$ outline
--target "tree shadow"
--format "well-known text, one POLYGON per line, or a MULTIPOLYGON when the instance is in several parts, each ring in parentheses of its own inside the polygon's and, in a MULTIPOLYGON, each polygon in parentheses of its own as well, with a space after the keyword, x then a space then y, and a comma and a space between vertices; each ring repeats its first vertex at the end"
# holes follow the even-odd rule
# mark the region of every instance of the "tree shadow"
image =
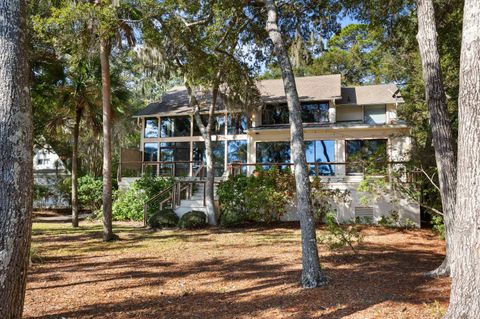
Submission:
MULTIPOLYGON (((43 274, 48 274, 47 270, 63 273, 68 272, 82 273, 95 272, 93 276, 62 284, 62 277, 52 278, 53 284, 28 289, 35 291, 82 285, 87 289, 90 284, 111 282, 109 286, 104 288, 103 293, 112 293, 144 287, 162 287, 167 281, 180 280, 192 283, 193 288, 181 290, 176 293, 138 296, 125 300, 102 302, 81 306, 75 310, 36 315, 25 318, 47 319, 68 318, 176 318, 221 318, 254 317, 268 313, 270 317, 281 317, 287 312, 291 318, 342 318, 387 301, 420 304, 427 301, 424 292, 432 280, 422 275, 443 260, 442 255, 423 250, 372 244, 368 244, 359 256, 344 254, 330 254, 322 258, 322 263, 328 266, 326 270, 331 282, 326 286, 318 289, 304 290, 298 287, 299 271, 292 268, 292 264, 270 256, 259 257, 241 256, 235 260, 224 257, 213 256, 204 260, 188 262, 166 262, 154 257, 119 257, 114 260, 93 260, 87 256, 76 257, 77 261, 64 264, 67 259, 59 259, 57 263, 34 269, 30 281, 43 274), (213 279, 223 282, 226 289, 220 291, 205 289, 213 279), (199 276, 206 279, 202 286, 197 281, 199 276)), ((446 301, 444 294, 428 291, 429 300, 446 301)))

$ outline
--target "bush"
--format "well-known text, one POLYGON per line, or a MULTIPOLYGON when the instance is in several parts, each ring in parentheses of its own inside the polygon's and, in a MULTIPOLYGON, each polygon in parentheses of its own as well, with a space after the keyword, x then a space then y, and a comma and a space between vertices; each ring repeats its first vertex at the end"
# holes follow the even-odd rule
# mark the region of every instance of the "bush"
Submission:
POLYGON ((432 225, 433 225, 432 229, 441 239, 445 239, 445 226, 443 222, 443 217, 438 215, 434 215, 433 217, 432 215, 432 225))
POLYGON ((206 214, 204 212, 200 211, 190 211, 182 216, 179 221, 178 226, 181 228, 185 228, 192 229, 199 228, 207 226, 206 218, 207 218, 206 214))
POLYGON ((154 213, 148 218, 147 223, 151 228, 176 227, 178 223, 179 219, 174 210, 170 209, 164 209, 154 213))
POLYGON ((326 244, 332 250, 342 248, 347 246, 350 247, 355 254, 358 254, 357 250, 354 246, 359 246, 363 241, 363 237, 358 226, 359 225, 349 225, 345 227, 340 226, 334 213, 328 213, 325 218, 328 234, 319 236, 318 239, 321 244, 326 244))
POLYGON ((125 221, 123 220, 139 221, 143 220, 144 208, 144 204, 147 199, 145 192, 140 190, 135 183, 125 192, 118 192, 112 208, 112 219, 115 221, 125 221))
POLYGON ((324 220, 329 212, 335 212, 333 208, 335 204, 341 204, 339 203, 347 204, 350 200, 350 192, 347 190, 331 189, 324 187, 325 183, 322 183, 320 177, 315 177, 311 183, 311 192, 312 204, 314 211, 314 215, 316 222, 320 222, 324 220))
MULTIPOLYGON (((120 192, 116 193, 116 198, 113 204, 112 211, 112 216, 113 220, 118 221, 128 220, 137 221, 143 220, 144 212, 144 204, 149 199, 173 184, 174 180, 169 177, 157 177, 145 176, 134 182, 126 192, 120 192)), ((155 208, 153 206, 147 215, 152 216, 155 212, 155 208)))
POLYGON ((101 178, 94 177, 93 175, 86 175, 78 178, 78 195, 79 203, 82 207, 90 209, 92 211, 96 211, 100 209, 102 204, 103 183, 101 178))
POLYGON ((220 184, 217 190, 219 198, 221 214, 220 221, 221 225, 226 226, 237 226, 245 223, 249 221, 258 222, 270 222, 279 220, 284 213, 287 205, 293 198, 295 186, 294 178, 290 171, 283 172, 275 168, 266 171, 259 169, 257 176, 231 176, 225 181, 220 184))
POLYGON ((165 189, 173 185, 175 179, 171 177, 153 176, 149 176, 145 175, 136 181, 135 182, 137 188, 144 191, 148 198, 151 198, 159 193, 165 189))
POLYGON ((248 219, 245 213, 245 212, 240 211, 228 210, 223 210, 222 213, 220 217, 220 226, 225 227, 235 227, 243 225, 248 221, 248 219))

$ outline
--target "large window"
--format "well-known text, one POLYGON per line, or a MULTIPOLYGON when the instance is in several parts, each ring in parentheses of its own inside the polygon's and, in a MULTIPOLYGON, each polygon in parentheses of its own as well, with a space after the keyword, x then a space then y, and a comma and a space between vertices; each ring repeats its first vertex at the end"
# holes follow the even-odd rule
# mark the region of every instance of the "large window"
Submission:
POLYGON ((305 141, 306 153, 306 158, 309 165, 311 175, 316 175, 331 176, 335 174, 335 166, 330 164, 311 164, 314 163, 324 163, 335 162, 335 142, 330 140, 321 140, 317 141, 305 141))
POLYGON ((302 103, 302 119, 303 123, 321 123, 329 121, 329 104, 326 102, 322 102, 318 103, 302 103))
POLYGON ((245 134, 245 133, 247 129, 247 117, 243 114, 239 113, 235 113, 233 114, 228 114, 228 130, 227 134, 232 135, 245 134))
POLYGON ((159 137, 158 130, 158 119, 156 118, 146 118, 145 120, 144 133, 144 137, 147 138, 157 138, 159 137))
POLYGON ((268 105, 264 107, 262 114, 262 125, 272 125, 285 124, 289 124, 289 113, 288 108, 286 104, 280 104, 278 105, 268 105))
MULTIPOLYGON (((225 170, 225 141, 212 141, 212 148, 215 176, 222 176, 225 170)), ((193 160, 196 162, 201 162, 206 163, 205 150, 205 142, 193 142, 193 160)))
POLYGON ((234 140, 228 142, 228 163, 237 162, 246 163, 247 161, 247 141, 245 140, 234 140))
POLYGON ((382 139, 380 140, 346 140, 346 146, 347 174, 360 174, 364 173, 369 174, 381 174, 385 173, 386 165, 388 160, 387 151, 387 140, 382 139))
POLYGON ((384 105, 368 105, 364 106, 364 122, 368 124, 385 124, 386 122, 386 106, 384 105))
POLYGON ((190 136, 191 124, 191 118, 188 116, 182 116, 178 117, 161 117, 161 137, 179 137, 190 136))
POLYGON ((158 161, 158 143, 144 143, 144 161, 158 161))
MULTIPOLYGON (((225 116, 223 115, 216 115, 214 118, 212 129, 212 134, 215 135, 225 135, 225 116)), ((196 120, 194 120, 194 124, 193 135, 196 136, 201 136, 201 133, 196 122, 196 120)), ((202 121, 205 126, 208 124, 208 115, 201 115, 202 121)))
POLYGON ((189 174, 190 148, 190 142, 169 142, 167 143, 160 143, 160 161, 165 162, 173 162, 171 163, 162 163, 160 169, 161 174, 164 175, 187 176, 189 174))
MULTIPOLYGON (((256 142, 256 159, 257 163, 269 164, 270 163, 290 163, 290 142, 256 142)), ((283 169, 289 167, 288 165, 282 165, 279 167, 283 169)), ((270 165, 263 165, 264 169, 268 169, 270 165)))

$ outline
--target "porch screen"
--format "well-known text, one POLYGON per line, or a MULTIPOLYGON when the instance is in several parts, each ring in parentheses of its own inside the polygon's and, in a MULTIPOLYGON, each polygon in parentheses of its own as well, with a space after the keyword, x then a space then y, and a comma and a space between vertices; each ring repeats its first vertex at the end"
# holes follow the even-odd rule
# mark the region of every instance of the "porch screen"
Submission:
POLYGON ((158 161, 158 143, 144 143, 144 161, 158 161))
POLYGON ((146 118, 145 120, 144 133, 144 137, 147 138, 157 138, 159 137, 158 130, 158 119, 156 118, 146 118))
MULTIPOLYGON (((236 163, 247 163, 247 140, 234 140, 232 141, 228 141, 228 145, 227 154, 229 164, 236 163)), ((242 174, 246 174, 247 168, 246 166, 240 166, 234 166, 235 170, 236 168, 236 173, 241 172, 242 174)))
POLYGON ((191 128, 191 118, 188 116, 180 116, 176 117, 162 117, 160 126, 161 130, 161 138, 168 137, 179 137, 190 136, 191 128))
MULTIPOLYGON (((212 129, 212 134, 215 135, 225 135, 225 116, 223 115, 216 115, 214 118, 212 129)), ((201 133, 199 128, 198 127, 196 120, 194 118, 193 127, 193 136, 201 136, 201 133)), ((206 115, 202 115, 201 117, 204 125, 208 125, 208 116, 206 115)))
POLYGON ((316 103, 302 103, 302 119, 303 123, 324 123, 329 121, 329 104, 326 102, 320 102, 316 103))
MULTIPOLYGON (((263 165, 264 169, 268 169, 274 165, 267 165, 270 164, 277 164, 290 163, 290 156, 291 152, 290 147, 290 142, 256 142, 256 162, 258 163, 267 164, 263 165)), ((283 169, 287 168, 290 165, 280 165, 279 167, 283 169)))
POLYGON ((190 164, 190 142, 165 142, 160 144, 160 161, 162 162, 160 166, 160 171, 161 175, 188 176, 189 172, 190 164))
POLYGON ((387 140, 383 139, 379 139, 375 140, 346 140, 346 153, 347 165, 346 170, 348 174, 352 175, 365 173, 368 174, 384 174, 386 170, 386 166, 388 158, 387 153, 387 140))
POLYGON ((316 141, 305 141, 306 153, 306 158, 309 165, 310 171, 310 175, 314 175, 331 176, 335 174, 335 166, 331 164, 318 164, 316 165, 312 163, 322 163, 335 162, 335 141, 327 140, 320 140, 316 141))
POLYGON ((247 129, 247 117, 243 114, 239 113, 235 113, 233 114, 228 114, 228 125, 227 134, 232 135, 245 134, 245 133, 247 129))
MULTIPOLYGON (((215 174, 216 177, 222 176, 225 170, 225 141, 213 141, 212 144, 212 149, 215 174)), ((205 142, 193 142, 193 161, 197 163, 200 162, 206 164, 205 149, 205 142)), ((193 167, 199 167, 196 163, 193 167)))
POLYGON ((285 104, 280 104, 278 105, 268 105, 264 107, 262 114, 262 125, 272 125, 285 124, 289 124, 289 115, 288 106, 285 104))

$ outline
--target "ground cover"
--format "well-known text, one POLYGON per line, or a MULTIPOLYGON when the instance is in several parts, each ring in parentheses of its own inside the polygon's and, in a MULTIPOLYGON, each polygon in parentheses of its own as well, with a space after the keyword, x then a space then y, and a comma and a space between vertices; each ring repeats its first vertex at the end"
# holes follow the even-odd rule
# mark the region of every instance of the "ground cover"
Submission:
POLYGON ((230 230, 215 228, 200 230, 170 230, 152 231, 134 223, 115 223, 115 230, 122 240, 106 244, 101 242, 101 224, 84 222, 81 228, 74 230, 67 224, 34 224, 33 234, 34 262, 29 272, 24 317, 48 319, 75 318, 361 318, 439 318, 447 307, 450 283, 449 279, 427 279, 422 273, 432 269, 442 261, 445 244, 428 230, 400 230, 376 227, 363 228, 364 247, 356 257, 348 248, 333 253, 320 244, 322 264, 331 280, 329 285, 323 288, 307 290, 301 289, 297 283, 300 273, 300 242, 298 225, 278 225, 267 228, 252 227, 230 230))

